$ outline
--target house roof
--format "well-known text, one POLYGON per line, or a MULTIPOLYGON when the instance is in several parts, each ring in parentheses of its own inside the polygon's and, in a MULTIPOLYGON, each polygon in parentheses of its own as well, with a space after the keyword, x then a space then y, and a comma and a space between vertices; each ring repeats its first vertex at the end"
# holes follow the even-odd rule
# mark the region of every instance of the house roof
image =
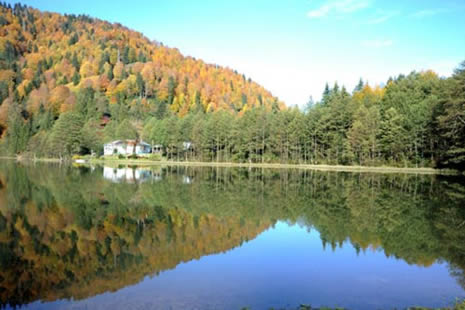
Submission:
POLYGON ((120 140, 117 140, 103 144, 106 145, 112 145, 112 144, 114 145, 123 143, 124 142, 120 140))
MULTIPOLYGON (((103 145, 116 145, 123 144, 130 145, 134 145, 136 144, 136 140, 117 140, 110 142, 103 145)), ((143 141, 139 141, 138 143, 137 141, 137 145, 141 145, 151 147, 151 145, 143 141)))

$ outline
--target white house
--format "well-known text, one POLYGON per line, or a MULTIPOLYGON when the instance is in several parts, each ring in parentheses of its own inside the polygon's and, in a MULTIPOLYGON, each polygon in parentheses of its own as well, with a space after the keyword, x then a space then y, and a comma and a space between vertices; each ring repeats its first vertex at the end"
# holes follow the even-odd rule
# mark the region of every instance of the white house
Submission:
POLYGON ((143 141, 129 140, 118 140, 105 144, 104 145, 104 156, 113 155, 130 155, 134 154, 139 155, 146 155, 151 153, 152 149, 151 145, 143 141))
POLYGON ((193 147, 192 142, 188 141, 184 141, 186 142, 183 142, 183 149, 185 150, 189 150, 193 147))

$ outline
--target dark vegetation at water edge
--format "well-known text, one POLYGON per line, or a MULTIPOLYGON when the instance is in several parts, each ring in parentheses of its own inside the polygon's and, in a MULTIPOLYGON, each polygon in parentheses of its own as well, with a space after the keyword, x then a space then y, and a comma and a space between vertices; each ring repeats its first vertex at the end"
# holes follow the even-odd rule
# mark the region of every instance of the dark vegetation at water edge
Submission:
POLYGON ((0 9, 0 118, 1 152, 5 154, 26 154, 45 157, 68 157, 74 154, 101 153, 103 142, 119 139, 141 139, 164 146, 164 154, 168 159, 206 161, 263 162, 359 165, 372 165, 444 167, 465 171, 465 64, 460 65, 451 78, 441 78, 429 71, 399 76, 388 80, 385 87, 370 87, 361 80, 352 93, 339 85, 327 86, 320 102, 309 102, 305 111, 286 107, 262 87, 234 71, 181 55, 176 49, 168 48, 118 24, 112 24, 86 16, 62 15, 40 11, 24 6, 2 4, 0 9), (188 140, 194 147, 186 150, 182 144, 188 140))
POLYGON ((181 263, 210 254, 226 251, 252 239, 281 220, 319 231, 322 244, 329 252, 349 242, 359 253, 375 249, 384 252, 386 256, 401 259, 410 264, 429 266, 437 261, 447 262, 451 274, 465 289, 465 212, 465 190, 460 178, 428 176, 364 174, 285 170, 172 167, 140 170, 140 178, 117 180, 103 178, 104 171, 101 167, 91 168, 39 164, 35 165, 15 165, 10 162, 0 162, 0 305, 20 305, 38 300, 49 301, 66 298, 82 299, 139 282, 146 276, 170 269, 181 263))

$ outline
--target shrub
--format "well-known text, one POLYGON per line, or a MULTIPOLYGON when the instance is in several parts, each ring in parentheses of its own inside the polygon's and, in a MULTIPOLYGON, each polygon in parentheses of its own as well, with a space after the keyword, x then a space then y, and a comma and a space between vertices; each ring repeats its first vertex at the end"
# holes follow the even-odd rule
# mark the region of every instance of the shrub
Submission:
POLYGON ((118 159, 125 159, 125 157, 121 154, 119 154, 118 157, 118 159))
POLYGON ((162 158, 161 154, 150 154, 152 155, 148 156, 148 159, 152 161, 161 161, 162 159, 162 158))

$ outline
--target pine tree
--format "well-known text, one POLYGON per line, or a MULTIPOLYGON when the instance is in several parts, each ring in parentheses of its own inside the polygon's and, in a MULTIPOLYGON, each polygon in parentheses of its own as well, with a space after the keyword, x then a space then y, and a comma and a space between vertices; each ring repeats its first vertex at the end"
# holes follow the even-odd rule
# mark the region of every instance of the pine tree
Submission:
POLYGON ((95 92, 93 88, 87 87, 78 91, 77 95, 77 99, 75 111, 80 114, 80 116, 84 121, 88 120, 92 118, 97 119, 101 116, 97 112, 96 102, 94 96, 95 98, 95 92))
POLYGON ((128 140, 136 139, 139 137, 138 133, 136 129, 129 120, 125 119, 118 126, 116 132, 117 139, 125 140, 130 139, 128 140))
POLYGON ((114 77, 113 68, 111 65, 110 68, 107 73, 107 77, 109 81, 112 81, 114 77))
POLYGON ((7 134, 6 138, 10 153, 15 154, 20 153, 26 149, 27 143, 30 137, 31 132, 30 123, 26 121, 23 117, 21 108, 19 104, 13 103, 8 110, 8 119, 7 126, 8 124, 7 134))
POLYGON ((443 167, 448 167, 465 171, 465 60, 455 71, 453 76, 446 82, 446 88, 442 105, 443 110, 442 114, 438 117, 439 121, 439 127, 442 139, 442 151, 440 155, 439 165, 443 167))
POLYGON ((385 156, 389 160, 394 160, 396 163, 402 160, 406 152, 405 148, 407 144, 407 133, 403 126, 405 122, 402 117, 395 108, 389 108, 385 113, 384 118, 381 123, 380 127, 380 146, 385 156))
POLYGON ((8 85, 6 81, 0 81, 0 106, 7 97, 8 99, 9 94, 9 90, 8 85))
POLYGON ((121 60, 123 63, 124 64, 128 64, 129 62, 129 46, 125 46, 125 47, 122 54, 121 60))
POLYGON ((72 77, 72 81, 74 86, 77 86, 80 82, 80 74, 76 71, 75 71, 72 77))
POLYGON ((52 155, 61 157, 66 156, 70 156, 81 152, 82 134, 81 130, 82 130, 84 123, 81 117, 78 113, 72 112, 68 112, 61 114, 52 129, 51 135, 50 148, 50 152, 52 155))
POLYGON ((145 93, 145 84, 141 74, 138 72, 136 76, 136 85, 138 90, 139 96, 139 97, 143 97, 145 93))
POLYGON ((76 44, 78 42, 79 38, 77 34, 75 32, 70 38, 68 41, 68 45, 70 46, 76 44))
POLYGON ((355 88, 354 87, 353 93, 358 92, 362 90, 364 86, 364 83, 362 78, 361 77, 358 83, 355 88))
POLYGON ((329 98, 331 94, 332 93, 330 88, 329 87, 328 83, 326 83, 325 86, 324 91, 322 97, 322 102, 323 104, 327 104, 329 100, 329 98))
POLYGON ((71 61, 71 63, 76 70, 77 71, 79 71, 80 67, 80 64, 76 54, 77 53, 73 53, 71 61))
POLYGON ((168 80, 168 97, 167 101, 168 105, 171 105, 173 102, 175 95, 176 82, 173 76, 170 76, 168 80))

